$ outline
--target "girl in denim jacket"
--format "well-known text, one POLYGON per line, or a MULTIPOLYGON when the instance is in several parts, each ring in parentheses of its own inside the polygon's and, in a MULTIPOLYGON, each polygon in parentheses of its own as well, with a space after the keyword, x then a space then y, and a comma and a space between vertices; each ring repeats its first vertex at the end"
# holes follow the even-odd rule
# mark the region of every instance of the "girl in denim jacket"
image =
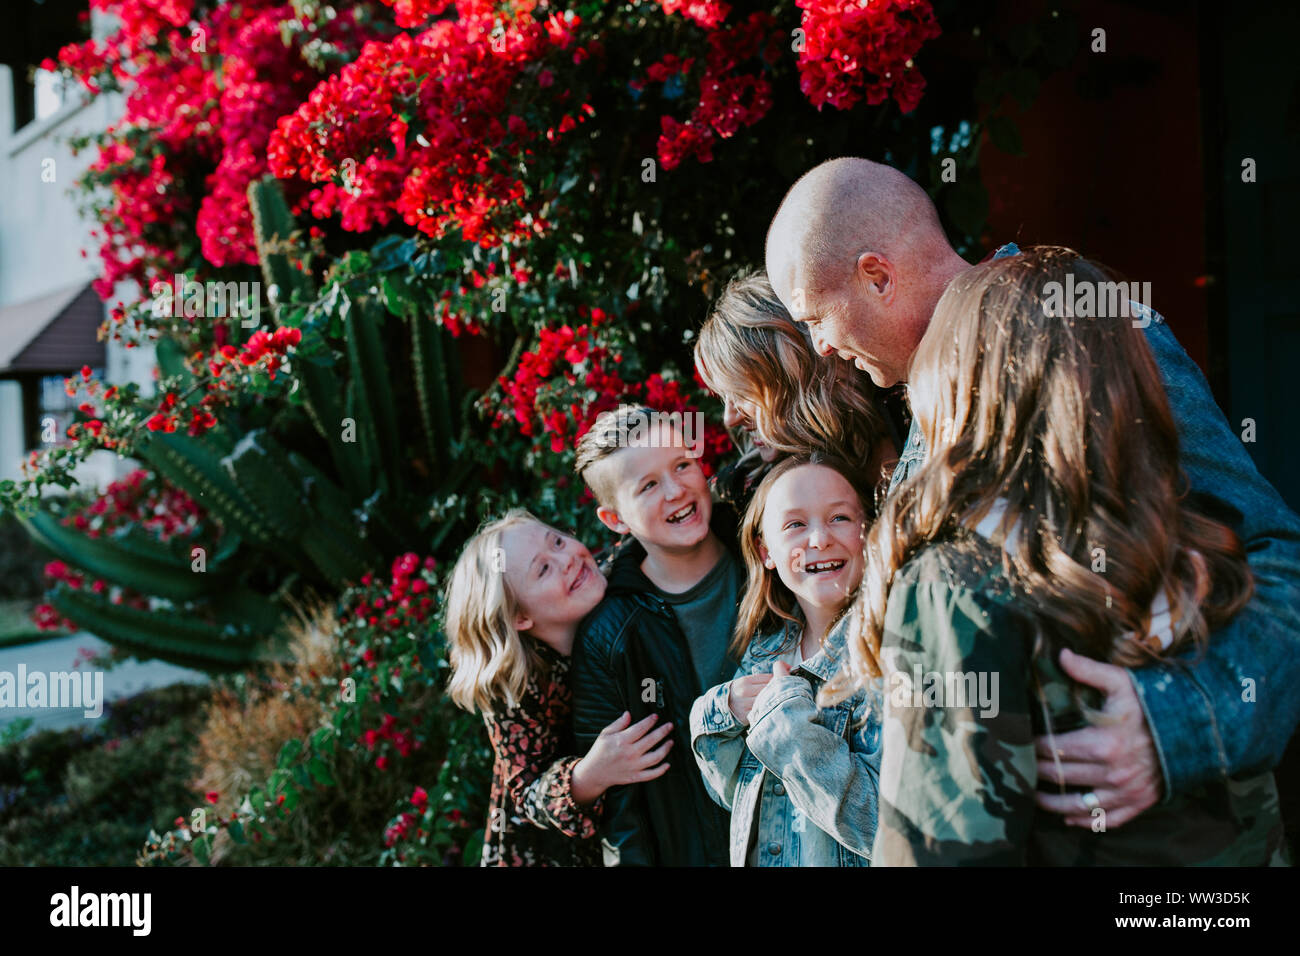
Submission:
POLYGON ((738 618, 734 652, 743 657, 735 679, 711 689, 695 702, 691 715, 692 749, 712 798, 731 812, 730 861, 733 866, 866 866, 875 831, 879 759, 879 706, 867 707, 879 689, 862 691, 832 707, 820 709, 813 703, 819 687, 840 669, 846 620, 841 620, 863 573, 862 540, 866 525, 864 496, 851 480, 849 467, 822 454, 782 459, 763 480, 746 511, 740 542, 748 573, 748 585, 738 618))

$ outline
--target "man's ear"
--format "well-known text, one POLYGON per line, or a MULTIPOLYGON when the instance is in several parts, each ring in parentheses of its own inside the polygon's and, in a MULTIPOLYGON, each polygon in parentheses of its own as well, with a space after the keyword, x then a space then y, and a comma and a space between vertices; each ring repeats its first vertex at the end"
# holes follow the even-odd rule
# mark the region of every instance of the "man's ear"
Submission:
POLYGON ((616 533, 622 535, 628 533, 630 529, 628 525, 624 523, 615 509, 600 504, 595 511, 598 518, 607 528, 616 533))
POLYGON ((859 254, 856 264, 858 276, 874 287, 875 291, 887 301, 891 300, 897 287, 894 266, 889 260, 877 253, 868 251, 859 254))

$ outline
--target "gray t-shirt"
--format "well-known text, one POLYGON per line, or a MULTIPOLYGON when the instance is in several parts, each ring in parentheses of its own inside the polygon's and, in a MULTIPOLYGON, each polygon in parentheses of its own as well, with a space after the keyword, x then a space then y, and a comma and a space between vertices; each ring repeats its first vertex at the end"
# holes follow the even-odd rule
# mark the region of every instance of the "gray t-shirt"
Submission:
POLYGON ((672 594, 655 587, 655 592, 672 607, 688 643, 698 682, 696 693, 700 694, 734 676, 736 665, 727 655, 727 648, 734 630, 743 583, 743 568, 730 551, 724 550, 723 557, 699 582, 685 592, 672 594))

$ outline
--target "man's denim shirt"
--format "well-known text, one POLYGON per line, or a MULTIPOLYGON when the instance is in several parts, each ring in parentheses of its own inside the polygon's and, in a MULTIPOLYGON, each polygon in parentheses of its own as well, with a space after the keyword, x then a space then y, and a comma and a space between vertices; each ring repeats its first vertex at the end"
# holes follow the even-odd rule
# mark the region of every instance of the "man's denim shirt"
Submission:
MULTIPOLYGON (((1165 784, 1165 798, 1210 783, 1274 767, 1279 762, 1300 716, 1300 529, 1300 520, 1258 471, 1237 434, 1214 401, 1207 382, 1158 313, 1132 301, 1137 327, 1143 327, 1163 380, 1180 439, 1180 461, 1193 494, 1215 500, 1240 537, 1255 579, 1256 591, 1248 606, 1225 626, 1212 633, 1204 657, 1190 651, 1130 672, 1157 749, 1165 784)), ((914 420, 888 490, 914 473, 926 456, 924 441, 914 420)), ((996 257, 1018 254, 1019 248, 1011 243, 997 250, 996 257)))
MULTIPOLYGON (((814 701, 818 688, 841 668, 847 617, 832 629, 822 650, 793 669, 789 677, 775 677, 755 700, 748 728, 737 721, 728 706, 728 683, 716 686, 697 699, 690 714, 692 749, 713 800, 732 812, 730 835, 730 863, 745 867, 752 836, 758 866, 867 866, 876 827, 883 703, 879 681, 832 707, 818 710, 814 701)), ((801 628, 794 624, 751 640, 735 677, 770 672, 785 642, 798 639, 801 628)))

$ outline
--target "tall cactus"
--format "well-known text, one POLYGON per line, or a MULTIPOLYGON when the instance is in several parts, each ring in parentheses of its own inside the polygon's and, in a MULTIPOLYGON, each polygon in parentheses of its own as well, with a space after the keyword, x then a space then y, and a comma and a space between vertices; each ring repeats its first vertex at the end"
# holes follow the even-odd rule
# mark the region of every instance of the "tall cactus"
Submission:
POLYGON ((384 313, 372 297, 363 297, 355 300, 344 299, 340 307, 347 340, 351 371, 348 412, 356 423, 363 456, 372 469, 375 485, 387 496, 396 497, 398 477, 403 467, 398 438, 397 415, 390 382, 390 374, 382 336, 384 313))
POLYGON ((257 250, 269 296, 277 312, 292 301, 310 297, 314 285, 307 275, 294 267, 280 246, 288 242, 297 227, 280 188, 274 179, 267 178, 250 184, 248 194, 257 250))
MULTIPOLYGON (((190 610, 158 607, 138 608, 113 603, 100 595, 61 583, 49 594, 50 603, 62 614, 103 639, 143 657, 154 657, 182 666, 218 671, 241 667, 268 656, 267 634, 245 624, 209 622, 198 617, 190 610)), ((251 600, 245 595, 243 607, 251 600)))

